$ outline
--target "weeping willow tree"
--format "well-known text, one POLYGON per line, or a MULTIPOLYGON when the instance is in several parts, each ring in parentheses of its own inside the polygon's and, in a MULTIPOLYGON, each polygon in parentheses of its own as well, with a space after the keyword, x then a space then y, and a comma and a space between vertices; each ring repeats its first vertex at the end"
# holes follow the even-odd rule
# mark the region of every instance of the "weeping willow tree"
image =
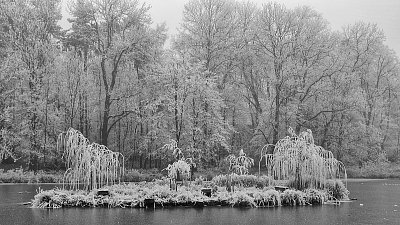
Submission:
POLYGON ((238 156, 236 157, 234 154, 228 155, 226 159, 229 163, 229 170, 237 174, 241 175, 248 174, 248 169, 252 166, 254 165, 254 160, 251 158, 246 156, 246 155, 243 150, 244 149, 241 149, 238 156))
POLYGON ((108 149, 106 146, 95 143, 90 143, 88 139, 83 136, 80 132, 70 127, 69 130, 65 133, 60 134, 57 143, 57 148, 64 150, 63 158, 65 159, 67 169, 64 175, 63 182, 63 189, 66 182, 71 189, 78 189, 81 187, 86 190, 101 188, 105 185, 111 185, 118 181, 119 182, 124 170, 124 156, 118 152, 114 152, 108 149))
POLYGON ((279 180, 294 180, 294 187, 300 190, 311 187, 314 188, 324 188, 325 184, 328 179, 340 179, 343 174, 343 179, 347 179, 347 175, 345 167, 343 163, 335 159, 332 152, 314 144, 314 139, 311 130, 304 131, 298 135, 290 128, 289 131, 290 135, 278 141, 275 146, 272 154, 265 154, 261 156, 266 158, 266 166, 270 175, 279 180))
POLYGON ((169 164, 167 168, 164 169, 168 171, 168 177, 175 180, 179 180, 177 179, 179 178, 183 180, 190 180, 191 176, 191 167, 189 163, 182 159, 179 160, 171 164, 169 164))
POLYGON ((177 161, 173 162, 173 163, 168 165, 167 168, 164 169, 168 171, 168 177, 174 181, 182 179, 183 180, 190 180, 191 178, 192 173, 191 173, 193 168, 197 165, 194 163, 192 158, 185 158, 183 153, 179 147, 177 146, 177 142, 174 140, 170 140, 170 142, 164 145, 162 148, 168 151, 172 151, 172 155, 177 161))

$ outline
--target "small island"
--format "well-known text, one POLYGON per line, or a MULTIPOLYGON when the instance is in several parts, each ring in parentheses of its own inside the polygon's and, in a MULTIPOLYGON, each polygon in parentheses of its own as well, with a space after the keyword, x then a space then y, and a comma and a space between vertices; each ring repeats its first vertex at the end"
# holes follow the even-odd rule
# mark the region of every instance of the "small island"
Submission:
POLYGON ((173 224, 217 225, 224 224, 260 225, 265 224, 327 225, 340 224, 400 224, 400 68, 400 32, 394 21, 400 21, 400 0, 331 1, 195 0, 166 1, 146 0, 0 0, 0 224, 71 224, 75 225, 128 224, 152 225, 173 224))
POLYGON ((229 173, 216 176, 211 180, 207 181, 201 177, 193 179, 192 174, 196 165, 191 158, 185 158, 181 151, 173 140, 162 148, 172 151, 177 160, 164 169, 169 172, 167 177, 149 182, 126 183, 119 181, 124 172, 123 156, 119 153, 111 151, 104 146, 95 143, 91 144, 80 132, 70 128, 65 134, 61 134, 59 146, 63 148, 68 170, 64 173, 63 188, 44 191, 39 191, 32 202, 32 207, 45 208, 78 207, 138 208, 186 206, 191 207, 217 206, 250 207, 301 206, 305 205, 336 204, 349 199, 349 192, 340 178, 346 179, 347 175, 343 164, 334 158, 331 152, 315 145, 311 130, 305 131, 297 135, 289 128, 289 136, 283 138, 275 146, 267 145, 260 151, 259 169, 264 158, 267 175, 261 175, 260 169, 257 176, 249 174, 249 168, 254 165, 254 160, 248 156, 241 150, 237 156, 232 154, 226 157, 226 161, 229 166, 229 173), (269 148, 273 148, 272 154, 267 153, 269 148))

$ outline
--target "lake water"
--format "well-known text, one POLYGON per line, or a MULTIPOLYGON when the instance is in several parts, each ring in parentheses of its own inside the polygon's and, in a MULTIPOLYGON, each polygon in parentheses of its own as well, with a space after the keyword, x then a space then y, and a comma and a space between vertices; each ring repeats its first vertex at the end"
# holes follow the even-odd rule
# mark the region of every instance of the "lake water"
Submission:
POLYGON ((46 189, 54 188, 55 184, 42 184, 38 185, 26 184, 0 184, 0 225, 37 224, 49 224, 53 225, 64 224, 78 225, 83 224, 87 225, 108 224, 139 224, 143 225, 152 224, 160 225, 165 224, 198 224, 202 225, 223 224, 257 225, 266 224, 364 224, 400 224, 400 180, 351 180, 347 183, 351 198, 359 199, 352 202, 343 203, 339 206, 330 205, 264 208, 241 208, 219 207, 189 208, 135 209, 113 209, 95 208, 86 209, 76 208, 54 209, 35 209, 19 204, 31 200, 39 187, 46 189))

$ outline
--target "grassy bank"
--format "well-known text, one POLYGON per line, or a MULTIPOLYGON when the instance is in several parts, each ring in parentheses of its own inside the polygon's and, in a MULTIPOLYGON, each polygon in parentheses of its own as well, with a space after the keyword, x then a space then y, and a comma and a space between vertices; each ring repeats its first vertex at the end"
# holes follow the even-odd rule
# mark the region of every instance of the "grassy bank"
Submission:
MULTIPOLYGON (((154 200, 150 207, 186 206, 199 207, 206 205, 211 206, 216 205, 238 207, 264 207, 321 204, 333 198, 332 191, 328 189, 324 190, 308 189, 301 191, 290 189, 280 192, 277 191, 271 186, 261 188, 238 186, 235 188, 235 192, 228 192, 225 187, 218 186, 213 182, 208 182, 200 184, 200 181, 188 183, 187 185, 178 186, 178 191, 170 190, 168 179, 152 182, 130 183, 110 186, 105 188, 109 191, 109 195, 104 196, 98 195, 96 190, 88 192, 63 190, 57 189, 45 191, 41 191, 37 194, 32 202, 32 207, 47 208, 74 207, 104 207, 137 208, 144 208, 148 199, 154 200), (211 198, 203 195, 201 189, 207 185, 212 191, 211 198)), ((348 192, 346 189, 342 197, 348 198, 348 192)))
MULTIPOLYGON (((63 177, 64 171, 40 171, 36 172, 30 171, 25 171, 22 169, 14 169, 6 171, 0 168, 0 183, 61 183, 63 177)), ((382 179, 395 178, 400 180, 400 166, 396 164, 397 165, 384 165, 380 166, 374 165, 367 165, 361 168, 357 167, 348 167, 347 172, 349 178, 382 179)), ((125 182, 144 182, 142 181, 150 182, 161 178, 166 174, 163 174, 159 171, 155 169, 149 170, 127 170, 121 180, 125 182)), ((288 185, 283 181, 279 182, 275 181, 271 181, 268 177, 262 176, 260 180, 257 175, 249 175, 247 176, 235 176, 234 181, 238 184, 248 187, 252 186, 263 187, 270 185, 288 185)), ((205 173, 204 171, 201 173, 196 173, 195 176, 198 179, 211 181, 221 184, 226 182, 226 177, 220 173, 205 173)))
POLYGON ((148 182, 160 179, 164 176, 158 169, 150 169, 146 170, 142 169, 140 170, 134 169, 130 169, 132 170, 126 170, 122 179, 125 182, 140 182, 144 181, 148 182))
MULTIPOLYGON (((6 171, 0 168, 0 183, 62 183, 63 176, 65 171, 43 171, 41 170, 36 172, 23 170, 22 168, 12 169, 6 171)), ((122 178, 123 181, 128 182, 138 182, 147 181, 147 182, 162 178, 163 174, 162 174, 157 170, 154 169, 150 170, 127 170, 122 178)))
POLYGON ((350 167, 347 168, 347 173, 349 178, 357 178, 382 179, 386 179, 393 178, 400 179, 400 165, 393 163, 383 162, 381 163, 367 163, 361 167, 354 166, 350 167))
MULTIPOLYGON (((36 173, 32 171, 26 171, 21 168, 5 170, 0 169, 0 183, 61 183, 65 171, 37 171, 36 173)), ((363 167, 351 166, 347 167, 347 173, 349 178, 381 179, 395 178, 400 180, 400 165, 392 163, 388 163, 366 163, 363 167)), ((121 180, 125 182, 140 182, 144 181, 149 182, 160 179, 167 174, 161 172, 157 169, 131 169, 125 171, 125 173, 121 180)), ((255 179, 259 176, 253 175, 234 177, 238 184, 246 186, 255 186, 264 187, 270 185, 288 185, 284 182, 278 183, 275 180, 274 183, 267 183, 271 181, 264 176, 261 176, 266 179, 255 179)), ((213 181, 219 183, 224 182, 226 178, 222 174, 226 173, 226 171, 222 171, 217 168, 206 170, 201 170, 195 173, 194 177, 198 179, 199 178, 203 180, 213 181)))
POLYGON ((25 171, 21 168, 19 169, 14 169, 6 171, 2 169, 0 169, 0 183, 60 183, 62 182, 63 172, 61 171, 53 171, 49 172, 41 171, 36 172, 36 173, 32 171, 25 171))

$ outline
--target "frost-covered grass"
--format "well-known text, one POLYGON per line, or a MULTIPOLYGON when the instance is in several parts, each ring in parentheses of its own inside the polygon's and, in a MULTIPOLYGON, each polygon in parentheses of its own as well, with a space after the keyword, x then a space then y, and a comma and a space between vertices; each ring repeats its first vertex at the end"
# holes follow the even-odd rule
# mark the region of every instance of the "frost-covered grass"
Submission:
POLYGON ((45 191, 41 191, 37 194, 32 202, 33 207, 48 208, 71 207, 104 207, 139 208, 146 207, 145 203, 145 199, 154 199, 154 207, 182 206, 192 206, 194 207, 206 205, 212 206, 217 205, 237 207, 263 207, 288 206, 318 204, 322 204, 329 198, 329 191, 312 189, 308 189, 301 191, 290 189, 283 192, 278 192, 271 186, 262 188, 250 187, 237 187, 234 192, 228 192, 225 187, 218 186, 214 184, 209 185, 212 189, 212 196, 208 197, 202 194, 201 190, 205 185, 198 185, 193 182, 187 185, 179 186, 177 191, 170 190, 168 179, 151 182, 131 183, 114 185, 106 187, 110 194, 109 196, 105 196, 97 195, 97 190, 93 190, 89 192, 83 191, 73 191, 56 189, 45 191))
MULTIPOLYGON (((64 171, 52 171, 48 172, 40 170, 36 173, 33 171, 26 171, 20 168, 8 170, 7 171, 0 169, 0 183, 62 183, 63 179, 64 171)), ((130 170, 126 170, 121 180, 125 182, 131 182, 152 181, 157 179, 161 179, 163 176, 159 171, 155 169, 149 170, 136 170, 132 169, 130 170)))
POLYGON ((261 188, 276 184, 273 181, 270 177, 266 176, 262 176, 258 177, 254 175, 242 175, 232 174, 230 175, 221 175, 215 176, 212 180, 216 185, 221 186, 225 186, 230 178, 233 185, 241 186, 246 187, 251 187, 255 186, 261 188))
POLYGON ((20 169, 16 169, 5 171, 1 169, 0 170, 0 183, 58 183, 62 182, 62 177, 64 175, 60 172, 51 172, 37 171, 39 172, 35 173, 32 171, 24 171, 21 167, 20 169))
POLYGON ((163 176, 163 174, 156 169, 142 170, 130 169, 132 170, 126 170, 124 173, 124 175, 121 180, 125 182, 140 182, 145 181, 149 182, 157 179, 161 179, 163 176))
POLYGON ((396 163, 382 162, 375 163, 369 162, 364 164, 364 166, 360 168, 357 166, 353 166, 348 168, 348 177, 353 178, 370 178, 375 179, 400 178, 400 164, 396 163))

